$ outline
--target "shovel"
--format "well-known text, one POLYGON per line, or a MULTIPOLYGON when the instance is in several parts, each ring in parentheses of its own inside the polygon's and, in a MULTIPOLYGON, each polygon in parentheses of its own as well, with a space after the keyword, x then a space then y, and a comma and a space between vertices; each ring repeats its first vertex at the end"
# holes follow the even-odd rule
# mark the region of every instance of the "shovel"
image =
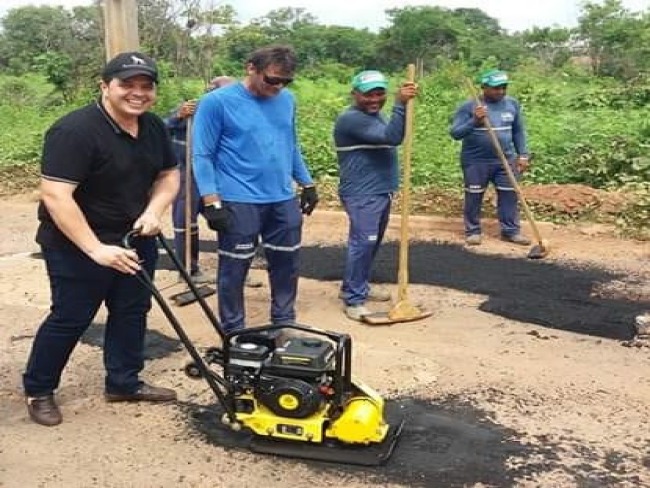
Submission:
MULTIPOLYGON (((527 254, 527 258, 532 259, 541 259, 546 257, 550 250, 548 242, 543 239, 525 197, 510 165, 504 153, 500 143, 489 120, 489 116, 484 118, 484 123, 495 151, 498 156, 510 182, 518 197, 520 203, 532 230, 536 242, 527 254)), ((465 80, 471 94, 476 103, 480 105, 481 101, 474 85, 467 77, 465 80)))
MULTIPOLYGON (((431 316, 432 312, 421 309, 410 302, 408 298, 408 264, 409 242, 409 223, 411 180, 411 162, 413 131, 414 111, 413 99, 409 99, 406 105, 405 132, 403 147, 401 205, 400 237, 398 275, 398 301, 390 311, 373 313, 362 317, 362 321, 369 325, 388 325, 419 320, 431 316)), ((414 82, 415 76, 415 64, 408 64, 407 76, 408 82, 414 82)))

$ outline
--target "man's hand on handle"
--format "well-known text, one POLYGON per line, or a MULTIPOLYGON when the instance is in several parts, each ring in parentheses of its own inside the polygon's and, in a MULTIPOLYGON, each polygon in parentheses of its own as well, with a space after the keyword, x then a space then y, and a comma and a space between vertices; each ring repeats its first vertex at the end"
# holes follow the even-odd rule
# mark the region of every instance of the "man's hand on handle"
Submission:
POLYGON ((396 99, 404 105, 410 100, 416 97, 418 92, 418 85, 413 82, 404 82, 400 87, 396 95, 396 99))
POLYGON ((183 103, 178 111, 178 118, 184 119, 194 115, 196 111, 197 103, 194 99, 183 103))
POLYGON ((88 256, 99 265, 112 268, 123 273, 133 275, 137 273, 140 269, 139 259, 136 251, 118 246, 114 245, 101 244, 87 254, 88 256))
POLYGON ((477 105, 474 110, 474 121, 477 126, 481 126, 484 125, 484 122, 487 115, 487 110, 486 106, 482 105, 477 105))
POLYGON ((133 229, 137 229, 139 235, 146 236, 155 236, 161 232, 161 225, 160 218, 154 213, 150 211, 147 211, 140 216, 133 225, 133 229))

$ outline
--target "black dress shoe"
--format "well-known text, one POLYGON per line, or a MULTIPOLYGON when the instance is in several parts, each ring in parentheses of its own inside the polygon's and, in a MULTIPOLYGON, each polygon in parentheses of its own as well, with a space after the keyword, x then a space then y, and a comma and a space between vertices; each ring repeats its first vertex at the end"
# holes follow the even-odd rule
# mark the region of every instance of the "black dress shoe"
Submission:
POLYGON ((158 402, 168 402, 177 400, 177 395, 175 391, 167 388, 157 387, 143 383, 137 391, 131 394, 118 394, 106 393, 105 396, 107 402, 135 402, 139 401, 158 402))
POLYGON ((54 399, 54 394, 35 397, 26 396, 26 403, 29 416, 35 423, 46 426, 54 426, 60 424, 62 421, 62 415, 54 399))

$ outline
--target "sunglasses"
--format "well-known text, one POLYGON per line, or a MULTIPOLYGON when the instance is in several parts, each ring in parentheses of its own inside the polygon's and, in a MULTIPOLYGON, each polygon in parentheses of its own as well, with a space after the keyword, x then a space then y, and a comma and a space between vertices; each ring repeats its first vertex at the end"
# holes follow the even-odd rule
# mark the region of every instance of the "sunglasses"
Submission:
POLYGON ((263 79, 264 83, 272 86, 276 86, 281 85, 286 86, 292 83, 295 80, 291 77, 283 77, 269 76, 263 73, 263 79))

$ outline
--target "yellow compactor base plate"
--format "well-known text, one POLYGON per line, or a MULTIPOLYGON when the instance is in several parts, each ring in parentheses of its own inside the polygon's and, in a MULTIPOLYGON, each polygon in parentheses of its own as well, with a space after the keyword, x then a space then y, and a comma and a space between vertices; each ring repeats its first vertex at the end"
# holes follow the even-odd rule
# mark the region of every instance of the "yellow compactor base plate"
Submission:
POLYGON ((336 463, 369 466, 376 466, 385 464, 392 455, 403 428, 404 420, 400 419, 398 423, 392 423, 384 441, 380 443, 365 445, 346 444, 335 440, 326 440, 320 443, 278 440, 270 437, 254 436, 249 446, 250 450, 257 453, 270 454, 286 457, 315 460, 336 463))

